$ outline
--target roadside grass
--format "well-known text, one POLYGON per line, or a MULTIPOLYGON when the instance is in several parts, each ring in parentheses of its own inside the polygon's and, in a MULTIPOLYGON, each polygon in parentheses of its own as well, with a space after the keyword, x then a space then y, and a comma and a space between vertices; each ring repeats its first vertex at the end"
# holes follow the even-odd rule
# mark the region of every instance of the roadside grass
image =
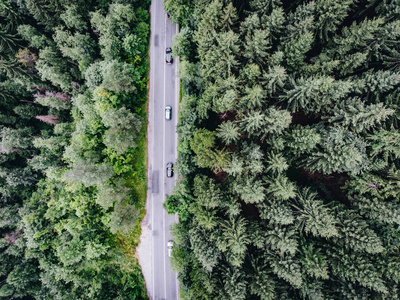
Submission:
POLYGON ((140 213, 138 217, 133 231, 129 236, 125 236, 122 234, 117 234, 117 241, 122 251, 127 257, 138 265, 137 257, 135 257, 136 249, 140 242, 141 228, 141 223, 145 214, 145 208, 147 193, 147 114, 146 109, 148 104, 148 100, 141 106, 141 111, 146 113, 141 113, 141 115, 145 121, 142 128, 138 145, 134 152, 130 163, 132 164, 134 170, 128 181, 128 185, 132 188, 133 199, 136 207, 140 213))

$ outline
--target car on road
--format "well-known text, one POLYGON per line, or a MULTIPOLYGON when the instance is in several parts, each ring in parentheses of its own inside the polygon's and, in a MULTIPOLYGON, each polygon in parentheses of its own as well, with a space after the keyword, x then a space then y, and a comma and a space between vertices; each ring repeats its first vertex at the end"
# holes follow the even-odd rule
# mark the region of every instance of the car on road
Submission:
POLYGON ((169 47, 167 47, 166 50, 166 63, 168 64, 172 64, 173 60, 172 56, 171 52, 172 54, 172 49, 169 47))
POLYGON ((171 240, 170 239, 167 243, 167 249, 168 257, 171 257, 173 246, 173 241, 171 240))
POLYGON ((167 163, 166 168, 166 176, 168 177, 172 177, 173 175, 173 166, 172 162, 168 162, 170 163, 167 163))
POLYGON ((166 106, 165 109, 165 119, 167 120, 171 120, 172 107, 170 106, 166 106))

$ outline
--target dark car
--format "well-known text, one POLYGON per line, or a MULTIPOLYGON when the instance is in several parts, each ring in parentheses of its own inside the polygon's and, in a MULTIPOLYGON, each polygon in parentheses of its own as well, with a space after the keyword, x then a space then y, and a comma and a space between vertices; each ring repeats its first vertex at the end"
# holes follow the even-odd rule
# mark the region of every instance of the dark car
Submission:
POLYGON ((172 107, 170 106, 166 106, 165 109, 165 119, 167 120, 171 120, 172 107))
POLYGON ((172 54, 172 50, 169 46, 167 49, 166 47, 166 63, 168 64, 172 64, 173 60, 172 56, 171 52, 172 54))
POLYGON ((170 161, 168 164, 167 162, 166 171, 166 176, 168 177, 172 177, 173 175, 173 165, 170 161))

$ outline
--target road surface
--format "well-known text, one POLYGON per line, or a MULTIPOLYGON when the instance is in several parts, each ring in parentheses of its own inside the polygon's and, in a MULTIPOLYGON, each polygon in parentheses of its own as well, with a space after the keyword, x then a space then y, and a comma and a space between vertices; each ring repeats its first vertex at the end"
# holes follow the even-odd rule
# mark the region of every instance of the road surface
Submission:
POLYGON ((149 104, 148 145, 148 188, 146 208, 146 215, 143 221, 141 243, 138 249, 139 260, 145 279, 149 297, 153 300, 174 300, 179 299, 179 290, 177 274, 171 271, 167 249, 167 242, 171 239, 168 226, 177 221, 176 216, 167 215, 163 207, 166 193, 170 195, 175 185, 176 175, 171 178, 166 178, 166 163, 171 162, 175 163, 177 156, 177 141, 176 126, 178 119, 179 81, 177 74, 177 62, 176 57, 172 64, 165 64, 165 49, 172 46, 172 39, 178 29, 177 24, 172 24, 165 14, 162 0, 153 0, 151 4, 151 33, 150 56, 150 81, 149 104), (172 117, 170 121, 165 120, 165 107, 168 105, 172 107, 172 117))

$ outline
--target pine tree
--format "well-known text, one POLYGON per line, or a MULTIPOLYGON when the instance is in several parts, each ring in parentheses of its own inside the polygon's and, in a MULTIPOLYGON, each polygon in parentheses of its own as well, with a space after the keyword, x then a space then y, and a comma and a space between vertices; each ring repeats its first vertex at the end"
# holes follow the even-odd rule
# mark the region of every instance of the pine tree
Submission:
POLYGON ((315 12, 317 13, 316 24, 317 31, 320 39, 324 41, 328 40, 330 34, 335 32, 337 28, 346 17, 350 11, 350 7, 354 1, 352 0, 338 0, 340 1, 328 0, 329 1, 317 0, 315 6, 315 12))
POLYGON ((292 127, 291 131, 286 134, 286 144, 289 149, 290 153, 292 153, 296 156, 300 156, 300 155, 312 152, 317 146, 321 141, 321 136, 317 129, 318 128, 307 126, 302 126, 296 125, 292 127))
POLYGON ((278 174, 279 175, 274 178, 274 177, 265 178, 265 181, 267 185, 266 188, 266 193, 277 199, 285 201, 293 198, 296 197, 296 185, 292 182, 284 175, 278 174))
POLYGON ((221 251, 225 252, 226 258, 229 263, 233 266, 240 266, 243 264, 245 256, 247 252, 247 244, 249 243, 249 239, 246 227, 248 223, 243 217, 235 217, 237 218, 230 217, 229 219, 222 222, 220 227, 222 232, 217 237, 217 246, 221 251))
POLYGON ((307 243, 305 239, 303 239, 300 244, 300 252, 302 257, 301 260, 303 268, 308 275, 313 277, 317 279, 329 279, 328 267, 327 258, 324 254, 322 254, 320 248, 316 248, 313 243, 307 243))
POLYGON ((220 292, 222 292, 226 295, 231 299, 242 300, 246 299, 246 291, 248 283, 243 274, 242 270, 236 267, 226 267, 223 273, 224 274, 223 278, 224 290, 220 292))
POLYGON ((340 127, 336 127, 324 132, 322 142, 323 150, 318 152, 313 152, 303 161, 303 165, 312 172, 321 172, 325 174, 330 174, 334 172, 349 172, 353 174, 358 174, 367 169, 368 161, 366 153, 366 144, 362 139, 347 131, 340 127))
POLYGON ((317 237, 329 238, 334 237, 338 237, 339 233, 337 227, 337 221, 329 208, 324 205, 322 201, 317 198, 317 194, 308 188, 304 188, 298 193, 293 205, 296 217, 296 223, 299 228, 307 234, 311 233, 313 235, 317 237))
POLYGON ((218 262, 221 258, 221 253, 206 237, 206 233, 199 228, 195 227, 190 230, 189 233, 190 245, 194 255, 201 264, 204 269, 208 271, 212 271, 214 267, 218 264, 218 262))
POLYGON ((365 252, 370 254, 374 254, 383 252, 384 248, 381 241, 377 235, 373 230, 369 228, 368 224, 363 220, 358 217, 354 212, 348 211, 341 211, 338 216, 339 220, 339 225, 338 227, 341 238, 336 238, 335 240, 338 244, 343 246, 347 249, 351 249, 360 252, 365 252))
POLYGON ((270 67, 269 66, 268 71, 267 73, 263 73, 263 83, 266 89, 266 92, 270 95, 274 94, 275 93, 282 88, 283 88, 287 79, 287 75, 286 70, 285 68, 279 65, 274 65, 276 66, 270 67))
POLYGON ((340 248, 332 248, 328 253, 330 260, 330 265, 332 270, 332 274, 347 281, 360 284, 360 285, 381 293, 385 295, 388 291, 382 278, 381 275, 368 257, 355 252, 347 252, 340 248))
POLYGON ((257 137, 259 131, 265 126, 265 114, 257 110, 255 111, 251 111, 246 115, 239 120, 239 124, 240 124, 242 130, 246 132, 251 136, 252 135, 256 135, 257 137))
POLYGON ((300 265, 293 259, 291 255, 271 255, 270 264, 274 273, 280 278, 286 281, 295 288, 299 288, 302 286, 303 282, 300 265))
POLYGON ((271 228, 265 232, 265 245, 275 252, 282 256, 288 254, 292 256, 296 254, 298 250, 297 232, 290 227, 286 227, 275 225, 271 228))
POLYGON ((251 279, 249 284, 250 294, 259 296, 261 300, 269 300, 276 299, 275 288, 276 283, 271 277, 268 270, 269 269, 266 263, 261 261, 258 257, 251 259, 252 273, 251 279))
POLYGON ((216 136, 222 140, 225 144, 230 144, 239 140, 240 136, 239 128, 238 127, 234 122, 230 121, 227 121, 221 124, 220 124, 216 131, 216 136))
POLYGON ((272 174, 279 174, 284 172, 290 167, 287 163, 286 158, 280 153, 277 154, 272 152, 268 155, 266 160, 267 166, 266 171, 271 171, 272 174))
POLYGON ((364 104, 360 99, 356 98, 351 98, 346 102, 342 102, 337 106, 333 110, 333 115, 329 117, 325 117, 329 123, 341 125, 349 129, 358 133, 365 131, 371 128, 384 121, 395 113, 394 109, 384 107, 383 103, 373 104, 366 106, 364 104))
POLYGON ((247 58, 250 63, 262 64, 265 60, 271 47, 270 42, 270 32, 267 30, 255 29, 251 34, 247 33, 245 40, 244 48, 245 48, 244 56, 247 58))
POLYGON ((257 180, 256 178, 246 176, 241 178, 240 177, 236 178, 235 182, 233 184, 233 190, 240 195, 241 199, 246 203, 260 203, 264 201, 265 197, 265 189, 263 185, 261 180, 257 180))
POLYGON ((286 225, 293 224, 295 220, 291 207, 286 203, 283 202, 279 199, 269 199, 268 202, 259 204, 257 206, 261 218, 269 221, 269 222, 278 224, 282 225, 286 225))
POLYGON ((314 37, 312 33, 307 32, 289 41, 285 46, 284 52, 285 54, 287 69, 291 71, 296 71, 299 67, 303 65, 306 57, 306 53, 311 50, 312 45, 314 41, 314 37))
POLYGON ((371 157, 381 157, 388 161, 392 161, 400 158, 400 133, 393 128, 390 130, 386 130, 382 128, 367 137, 371 144, 371 157))
POLYGON ((265 92, 263 88, 259 85, 255 85, 250 88, 248 87, 245 88, 245 94, 240 100, 241 105, 245 108, 250 109, 254 109, 261 108, 265 102, 265 92))

